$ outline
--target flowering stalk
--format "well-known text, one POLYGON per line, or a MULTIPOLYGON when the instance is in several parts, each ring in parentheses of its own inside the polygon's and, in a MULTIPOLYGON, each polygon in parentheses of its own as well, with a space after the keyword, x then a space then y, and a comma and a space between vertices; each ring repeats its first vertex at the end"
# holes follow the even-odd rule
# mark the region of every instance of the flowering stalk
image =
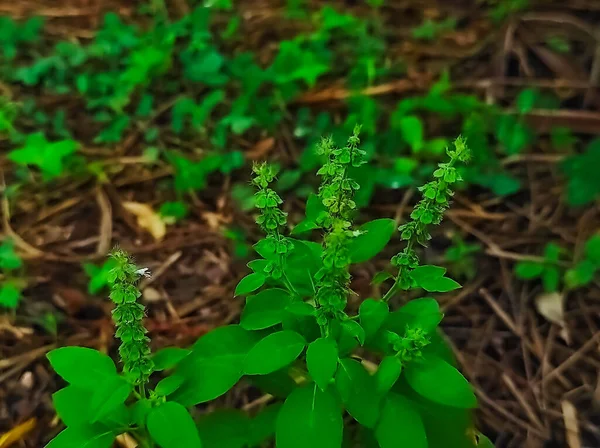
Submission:
POLYGON ((422 194, 422 198, 414 208, 410 216, 411 220, 399 227, 402 240, 406 241, 406 248, 391 259, 391 263, 399 269, 393 285, 383 298, 384 301, 389 301, 398 289, 407 290, 414 286, 410 275, 411 271, 419 266, 419 259, 414 248, 417 243, 425 247, 431 238, 428 228, 429 224, 437 225, 441 223, 445 210, 449 208, 451 198, 454 194, 450 187, 457 182, 462 180, 455 166, 457 161, 464 163, 470 159, 470 151, 466 145, 465 139, 459 136, 454 143, 454 149, 447 149, 447 154, 451 160, 446 163, 440 163, 434 173, 435 179, 418 188, 422 194))
POLYGON ((344 320, 346 316, 344 310, 346 306, 350 280, 349 267, 351 261, 349 246, 354 234, 351 229, 352 212, 357 208, 353 198, 360 185, 350 178, 348 172, 351 167, 358 167, 365 163, 365 152, 357 148, 360 141, 358 137, 359 127, 356 127, 346 146, 342 148, 336 148, 330 138, 322 141, 319 148, 319 153, 326 156, 327 160, 317 174, 323 177, 322 185, 319 190, 319 196, 327 211, 320 223, 325 230, 323 254, 323 266, 317 274, 317 291, 315 299, 317 307, 317 320, 324 334, 328 333, 328 321, 333 320, 344 320))
POLYGON ((119 351, 120 358, 123 363, 123 372, 133 383, 143 388, 147 381, 149 376, 153 371, 154 365, 150 357, 149 339, 146 335, 147 331, 142 322, 145 314, 145 307, 136 301, 141 295, 137 287, 137 282, 146 270, 139 269, 125 252, 119 249, 111 251, 111 256, 115 261, 115 267, 109 272, 108 281, 110 285, 110 298, 116 305, 112 313, 117 330, 115 336, 121 340, 119 351))
MULTIPOLYGON (((280 231, 286 224, 287 220, 287 213, 283 212, 279 207, 283 202, 280 197, 273 189, 269 188, 269 184, 275 179, 276 173, 275 167, 266 163, 262 163, 253 165, 253 171, 255 175, 251 182, 259 189, 255 194, 255 202, 256 206, 260 211, 260 215, 257 217, 256 222, 266 234, 265 244, 267 252, 270 252, 273 256, 266 265, 265 270, 265 274, 275 279, 280 279, 283 275, 283 267, 285 255, 291 250, 292 244, 289 239, 283 236, 280 231)), ((284 278, 284 282, 286 282, 293 292, 291 286, 284 278)))

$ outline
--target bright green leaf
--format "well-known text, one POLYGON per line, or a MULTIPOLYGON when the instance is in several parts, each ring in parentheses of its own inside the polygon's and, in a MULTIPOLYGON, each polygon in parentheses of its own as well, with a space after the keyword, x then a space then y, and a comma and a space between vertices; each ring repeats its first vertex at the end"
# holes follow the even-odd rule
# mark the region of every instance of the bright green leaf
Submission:
POLYGON ((285 289, 273 288, 264 290, 255 295, 247 297, 246 304, 241 316, 240 325, 247 330, 258 330, 270 327, 280 323, 283 319, 286 307, 291 303, 291 296, 285 289))
POLYGON ((241 279, 237 286, 235 290, 235 296, 248 294, 260 288, 265 283, 266 279, 265 275, 259 272, 255 272, 248 275, 241 279))
POLYGON ((162 448, 201 448, 201 443, 196 426, 192 418, 188 412, 183 406, 175 402, 169 401, 159 405, 151 410, 147 417, 147 428, 150 435, 155 442, 162 448))
POLYGON ((257 343, 249 352, 244 362, 244 372, 249 375, 263 375, 268 374, 280 369, 294 361, 300 355, 306 344, 305 339, 299 334, 293 331, 284 330, 269 335, 257 343))
POLYGON ((176 366, 181 360, 191 353, 190 350, 177 347, 167 347, 157 351, 152 357, 154 364, 154 371, 160 371, 172 368, 176 366))
POLYGON ((396 229, 395 220, 385 218, 371 221, 363 225, 358 230, 362 233, 353 239, 349 247, 352 263, 361 263, 370 259, 379 253, 386 246, 396 229))
POLYGON ((362 425, 370 428, 374 427, 379 415, 379 407, 381 400, 381 396, 378 392, 375 378, 369 374, 359 361, 349 358, 341 360, 335 379, 335 384, 348 413, 362 425))
POLYGON ((389 307, 387 303, 381 300, 367 299, 361 303, 359 310, 359 316, 360 324, 364 330, 367 339, 374 335, 379 329, 389 314, 389 307))
POLYGON ((333 377, 337 368, 338 362, 338 351, 336 341, 330 338, 319 338, 312 342, 307 349, 306 360, 308 371, 316 384, 323 390, 327 388, 333 377))
POLYGON ((71 384, 86 389, 96 389, 99 385, 118 378, 116 367, 114 363, 110 357, 96 350, 82 347, 70 346, 72 347, 63 347, 50 351, 47 356, 53 369, 66 381, 71 384))
POLYGON ((428 446, 426 434, 422 419, 412 403, 406 398, 400 395, 394 394, 389 394, 381 411, 381 417, 375 430, 376 438, 381 448, 396 448, 400 447, 421 448, 427 448, 428 446))
POLYGON ((385 395, 394 385, 400 376, 402 369, 402 363, 397 356, 386 356, 381 362, 374 377, 378 394, 385 395))

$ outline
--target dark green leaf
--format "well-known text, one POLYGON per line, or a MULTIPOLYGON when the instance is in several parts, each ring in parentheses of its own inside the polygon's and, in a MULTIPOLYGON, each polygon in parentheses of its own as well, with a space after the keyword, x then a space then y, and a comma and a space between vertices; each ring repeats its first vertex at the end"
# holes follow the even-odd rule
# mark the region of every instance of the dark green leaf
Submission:
POLYGON ((395 356, 386 356, 381 362, 375 375, 376 388, 378 393, 382 395, 386 394, 393 386, 400 376, 402 369, 402 362, 395 356))
POLYGON ((359 308, 359 314, 360 324, 364 330, 367 339, 374 335, 379 329, 389 314, 389 308, 387 303, 380 300, 368 299, 362 302, 359 308))
POLYGON ((331 390, 321 391, 315 383, 305 387, 296 389, 286 400, 279 413, 276 423, 276 447, 281 448, 304 448, 308 447, 331 448, 340 448, 342 443, 343 424, 341 410, 337 401, 331 390))
POLYGON ((477 401, 471 386, 460 372, 445 361, 435 356, 429 356, 422 362, 417 362, 409 363, 405 369, 405 375, 408 382, 415 391, 424 397, 434 402, 453 407, 464 408, 473 408, 477 406, 477 401))
POLYGON ((336 341, 330 338, 319 338, 310 344, 307 350, 306 360, 308 371, 316 384, 323 390, 327 388, 333 377, 337 368, 338 360, 338 351, 336 341))
POLYGON ((373 278, 371 282, 371 284, 375 285, 379 285, 381 284, 385 281, 391 278, 393 278, 392 274, 388 273, 389 272, 381 271, 383 272, 378 272, 373 278))
POLYGON ((186 409, 179 403, 168 401, 152 409, 147 417, 147 428, 150 435, 155 442, 162 448, 200 448, 202 446, 195 423, 186 409))
POLYGON ((96 350, 82 347, 63 347, 51 351, 47 355, 51 365, 56 372, 66 381, 71 384, 82 388, 91 389, 96 389, 99 384, 103 384, 118 377, 116 367, 110 357, 96 350))
POLYGON ((375 378, 367 372, 360 362, 350 358, 346 358, 341 360, 335 380, 335 385, 346 408, 349 414, 354 418, 362 425, 370 428, 374 427, 379 415, 379 407, 381 400, 381 396, 378 392, 375 378))
POLYGON ((249 352, 244 362, 244 373, 250 375, 263 375, 268 374, 280 369, 294 361, 300 355, 306 344, 305 339, 299 334, 293 331, 288 331, 284 330, 269 335, 257 343, 249 352))
POLYGON ((247 442, 250 422, 247 416, 242 411, 232 409, 230 410, 217 410, 202 416, 198 422, 198 429, 202 442, 203 448, 243 448, 247 446, 247 442))
POLYGON ((371 221, 363 225, 358 230, 362 233, 353 239, 349 247, 352 263, 361 263, 370 259, 379 253, 386 246, 396 229, 395 220, 384 218, 371 221))
POLYGON ((291 303, 291 298, 290 293, 283 289, 274 288, 264 290, 255 295, 247 297, 246 305, 242 313, 240 323, 242 327, 248 330, 258 330, 267 328, 282 322, 286 307, 291 303))
POLYGON ((282 406, 282 403, 278 403, 266 407, 257 414, 250 422, 250 432, 248 436, 248 442, 251 447, 257 446, 269 439, 271 439, 275 433, 276 421, 282 406))
POLYGON ((428 448, 427 438, 422 419, 412 403, 406 398, 397 394, 389 394, 381 411, 381 417, 375 430, 376 438, 381 448, 396 448, 400 447, 421 448, 428 448))
POLYGON ((342 329, 353 337, 358 341, 360 345, 364 345, 365 339, 365 331, 360 324, 353 320, 347 320, 342 323, 342 329))

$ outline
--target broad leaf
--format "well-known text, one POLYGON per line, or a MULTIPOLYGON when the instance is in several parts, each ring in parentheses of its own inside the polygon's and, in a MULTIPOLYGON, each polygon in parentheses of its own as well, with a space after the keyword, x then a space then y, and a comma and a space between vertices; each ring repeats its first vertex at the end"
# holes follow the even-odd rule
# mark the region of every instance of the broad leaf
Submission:
POLYGON ((381 412, 381 417, 375 430, 376 438, 381 448, 396 448, 400 447, 421 448, 428 448, 427 438, 422 419, 412 403, 406 398, 397 394, 390 393, 387 397, 381 412))
POLYGON ((242 377, 244 359, 256 342, 256 335, 236 325, 222 326, 206 334, 195 343, 190 354, 179 363, 175 371, 175 375, 183 377, 184 382, 171 398, 185 405, 191 405, 213 400, 229 390, 242 377))
POLYGON ((299 334, 293 331, 284 330, 269 335, 257 343, 249 352, 244 362, 244 373, 250 375, 263 375, 271 373, 291 363, 300 355, 306 344, 305 339, 299 334))
POLYGON ((341 410, 337 401, 331 390, 322 391, 314 383, 305 387, 296 389, 286 400, 279 413, 276 423, 276 447, 281 448, 304 448, 308 447, 329 448, 340 448, 342 443, 343 424, 341 410))
POLYGON ((387 303, 381 300, 367 299, 362 302, 359 308, 359 314, 360 324, 364 330, 366 339, 368 339, 376 333, 384 322, 389 313, 389 307, 387 303))
POLYGON ((116 434, 105 426, 101 424, 96 424, 92 425, 84 425, 67 428, 57 435, 45 448, 109 448, 113 446, 116 434))
POLYGON ((441 321, 443 316, 439 309, 439 305, 435 299, 429 298, 418 298, 410 301, 398 310, 389 314, 383 327, 388 330, 393 331, 403 336, 407 327, 414 328, 420 328, 428 333, 434 330, 441 321))
POLYGON ((359 229, 361 234, 353 239, 349 247, 352 263, 361 263, 366 261, 377 255, 380 251, 384 249, 396 229, 395 220, 384 218, 371 221, 363 225, 359 229))
POLYGON ((282 403, 278 403, 266 407, 257 414, 250 422, 250 431, 248 435, 248 442, 250 446, 254 447, 259 445, 269 439, 275 434, 276 421, 282 406, 282 403))
POLYGON ((147 428, 150 435, 155 442, 162 448, 200 448, 202 446, 195 423, 186 409, 179 403, 168 401, 151 410, 147 417, 147 428))
POLYGON ((118 377, 116 367, 114 363, 110 357, 96 350, 82 347, 64 347, 53 350, 46 355, 53 369, 66 381, 71 384, 80 387, 90 389, 96 389, 99 384, 105 383, 118 377))
POLYGON ((336 341, 330 338, 319 338, 310 344, 307 350, 306 360, 308 371, 316 384, 323 390, 327 388, 333 377, 337 368, 338 360, 338 351, 336 341))
POLYGON ((247 446, 249 428, 250 422, 248 418, 242 411, 232 409, 230 410, 217 410, 202 416, 198 422, 198 429, 202 442, 203 448, 243 448, 247 446))
POLYGON ((291 298, 290 293, 283 289, 274 288, 264 290, 255 295, 247 297, 246 304, 241 316, 240 325, 247 330, 259 330, 267 328, 282 322, 286 307, 291 303, 291 298))
POLYGON ((411 277, 417 285, 429 292, 448 292, 460 288, 460 284, 453 280, 447 277, 444 277, 446 269, 437 266, 429 265, 425 265, 423 266, 419 266, 410 272, 411 277))
POLYGON ((167 347, 157 351, 152 357, 154 364, 154 371, 160 371, 168 369, 175 367, 178 363, 191 353, 191 350, 181 348, 177 347, 167 347))
POLYGON ((259 272, 255 272, 248 275, 241 279, 237 286, 235 290, 235 296, 248 294, 260 288, 265 283, 266 279, 265 275, 259 272))
POLYGON ((362 425, 370 428, 374 427, 379 415, 379 408, 381 397, 377 390, 375 378, 370 375, 365 369, 360 362, 349 358, 341 360, 335 380, 335 385, 346 408, 349 414, 354 418, 362 425))
POLYGON ((444 405, 461 408, 475 408, 477 405, 477 400, 469 383, 459 371, 445 361, 435 356, 428 356, 421 362, 413 362, 408 364, 405 369, 405 376, 408 383, 417 393, 430 400, 444 405))
POLYGON ((52 399, 53 405, 58 415, 66 426, 80 426, 91 421, 90 409, 89 402, 91 401, 92 391, 70 385, 53 394, 52 399))
POLYGON ((377 392, 383 395, 387 393, 394 385, 400 376, 402 369, 402 362, 395 356, 387 356, 382 360, 374 377, 376 385, 377 392))
POLYGON ((108 414, 114 411, 114 409, 123 404, 132 392, 133 385, 120 376, 118 376, 113 379, 98 385, 98 387, 94 392, 91 402, 91 422, 94 423, 98 421, 108 414))

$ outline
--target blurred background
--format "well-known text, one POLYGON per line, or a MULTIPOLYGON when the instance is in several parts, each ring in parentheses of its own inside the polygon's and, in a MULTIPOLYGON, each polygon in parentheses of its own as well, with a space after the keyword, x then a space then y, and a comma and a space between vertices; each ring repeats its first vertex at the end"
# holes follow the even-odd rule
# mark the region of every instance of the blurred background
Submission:
MULTIPOLYGON (((260 236, 254 221, 252 189, 248 182, 252 161, 269 160, 282 168, 276 185, 294 225, 303 218, 305 197, 317 189, 315 143, 325 134, 343 143, 356 123, 362 124, 361 140, 371 162, 352 173, 360 184, 358 221, 390 216, 402 224, 436 163, 443 158, 446 146, 462 133, 474 153, 452 207, 422 259, 447 267, 464 288, 437 297, 446 315, 443 325, 466 376, 473 383, 479 399, 478 426, 499 447, 600 447, 600 300, 600 138, 600 0, 367 0, 363 1, 271 0, 0 0, 0 191, 1 195, 0 292, 0 447, 41 447, 61 429, 51 404, 51 394, 61 385, 46 363, 45 354, 55 346, 80 344, 114 353, 111 305, 106 298, 107 252, 118 243, 154 274, 141 283, 153 347, 186 346, 211 329, 238 320, 241 303, 232 295, 260 236)), ((397 238, 385 254, 353 271, 353 288, 365 298, 381 293, 369 281, 401 246, 397 238)), ((262 404, 243 384, 212 405, 249 409, 262 404)))

